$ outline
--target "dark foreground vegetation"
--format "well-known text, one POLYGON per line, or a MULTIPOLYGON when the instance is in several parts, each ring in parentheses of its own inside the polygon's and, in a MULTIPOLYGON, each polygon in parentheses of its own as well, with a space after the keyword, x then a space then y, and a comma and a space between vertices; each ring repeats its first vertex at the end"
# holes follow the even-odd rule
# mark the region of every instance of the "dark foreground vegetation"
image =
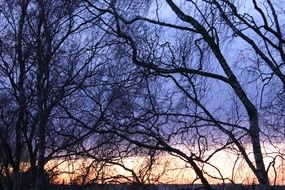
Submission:
MULTIPOLYGON (((257 190, 270 190, 274 184, 285 184, 285 143, 285 19, 284 0, 0 0, 0 186, 10 190, 47 190, 46 185, 47 181, 52 181, 60 174, 64 174, 71 178, 73 184, 108 184, 122 182, 140 184, 153 184, 168 183, 162 176, 173 169, 190 169, 189 183, 201 183, 206 190, 213 190, 217 186, 210 184, 214 180, 221 183, 254 182, 257 190), (184 164, 168 168, 172 163, 162 163, 160 158, 165 155, 176 157, 184 164), (136 169, 126 162, 130 157, 134 161, 144 158, 144 162, 136 169), (30 174, 29 180, 25 180, 24 171, 30 174), (84 160, 78 167, 74 160, 84 160), (119 172, 109 171, 115 165, 119 172), (251 176, 243 175, 248 171, 251 176), (223 153, 231 155, 226 158, 223 153), (62 161, 67 163, 63 168, 62 161)), ((177 180, 174 175, 170 182, 177 180)), ((127 186, 115 186, 121 188, 127 186)))
MULTIPOLYGON (((110 185, 94 185, 87 187, 82 188, 82 186, 70 185, 72 186, 56 185, 51 185, 49 188, 52 190, 203 190, 202 185, 187 185, 171 184, 151 185, 122 185, 124 184, 118 185, 112 185, 108 184, 110 185)), ((223 185, 212 185, 215 190, 256 190, 255 185, 238 185, 227 184, 223 185)), ((276 187, 272 187, 272 190, 285 190, 285 186, 274 186, 276 187)))

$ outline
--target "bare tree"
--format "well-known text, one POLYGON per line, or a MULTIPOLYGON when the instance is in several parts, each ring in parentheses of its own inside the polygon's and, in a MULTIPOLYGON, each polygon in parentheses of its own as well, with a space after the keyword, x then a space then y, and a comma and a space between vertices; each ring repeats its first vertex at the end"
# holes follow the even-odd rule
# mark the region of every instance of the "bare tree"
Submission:
MULTIPOLYGON (((189 103, 189 109, 197 108, 197 113, 186 114, 183 112, 172 114, 177 119, 179 115, 188 119, 193 118, 192 127, 200 119, 219 131, 228 138, 228 143, 225 143, 223 148, 233 144, 238 150, 258 180, 260 189, 270 189, 269 180, 264 161, 264 156, 262 150, 260 133, 263 129, 260 123, 260 115, 262 110, 258 109, 261 103, 252 97, 263 98, 264 87, 268 85, 268 89, 273 89, 271 79, 276 76, 283 83, 284 75, 281 68, 283 63, 283 35, 278 13, 282 14, 282 9, 268 0, 262 5, 252 0, 253 7, 262 17, 260 25, 257 17, 251 13, 239 11, 239 2, 217 1, 188 1, 182 2, 178 5, 171 0, 165 0, 166 4, 156 1, 156 11, 155 15, 140 15, 134 13, 135 7, 133 2, 125 3, 118 1, 106 2, 105 7, 99 6, 95 3, 89 2, 96 9, 101 9, 109 13, 110 17, 113 17, 112 24, 108 24, 114 36, 123 39, 122 44, 127 43, 129 47, 126 52, 131 53, 132 61, 137 66, 148 70, 151 74, 165 78, 165 83, 172 81, 169 85, 179 90, 187 100, 194 104, 194 108, 189 103), (235 119, 229 119, 226 115, 227 106, 222 106, 216 114, 213 107, 205 105, 205 98, 208 94, 200 93, 211 90, 215 93, 223 94, 212 88, 199 87, 199 79, 210 81, 213 86, 223 85, 222 90, 229 90, 230 94, 225 96, 234 96, 237 101, 237 109, 235 115, 239 115, 239 111, 244 113, 240 116, 245 120, 241 123, 227 122, 235 119), (246 43, 256 56, 256 60, 243 63, 244 60, 233 59, 234 54, 228 54, 225 46, 229 47, 232 43, 246 43), (175 15, 178 22, 166 21, 159 8, 163 6, 169 7, 171 16, 175 15), (246 144, 251 143, 254 159, 250 160, 244 141, 248 137, 246 144), (251 77, 257 77, 254 83, 257 87, 258 94, 247 88, 251 86, 251 77), (161 32, 161 28, 172 32, 176 36, 167 38, 161 36, 171 33, 161 32), (250 68, 258 75, 243 74, 250 68), (189 36, 184 42, 182 35, 189 36), (258 39, 253 40, 251 34, 258 39), (271 11, 266 13, 266 7, 271 11), (193 48, 186 53, 187 48, 193 48), (263 78, 267 73, 269 78, 263 78), (131 8, 126 12, 125 7, 131 8), (205 59, 206 55, 212 59, 205 59), (188 45, 183 47, 182 42, 188 45), (268 75, 268 67, 271 71, 268 75), (177 45, 183 48, 178 49, 177 45)), ((138 126, 134 131, 136 125, 140 126, 139 122, 132 125, 128 122, 122 130, 117 122, 109 121, 114 133, 127 139, 131 142, 146 148, 161 149, 178 154, 190 163, 207 189, 212 188, 206 179, 201 168, 197 166, 196 162, 203 162, 207 160, 202 160, 194 155, 189 156, 183 152, 179 152, 169 144, 162 140, 161 131, 157 132, 148 129, 151 124, 144 125, 145 129, 141 132, 138 126), (132 133, 139 134, 150 141, 150 136, 162 146, 153 146, 144 142, 138 137, 131 138, 132 133), (129 125, 133 126, 130 132, 129 125)), ((153 110, 153 115, 172 115, 168 113, 159 114, 153 110)), ((282 86, 278 84, 276 97, 282 86)), ((241 56, 246 56, 241 48, 241 56)))
POLYGON ((87 29, 90 20, 96 21, 96 16, 85 20, 80 3, 75 1, 71 2, 43 1, 1 1, 2 32, 1 37, 1 76, 3 80, 1 87, 4 91, 3 96, 7 96, 12 103, 3 108, 2 114, 1 133, 1 139, 5 146, 5 152, 8 163, 8 170, 11 165, 13 169, 13 189, 17 190, 21 188, 20 179, 20 164, 26 161, 30 162, 30 167, 33 177, 33 183, 36 189, 44 189, 45 171, 44 167, 48 160, 52 159, 56 151, 62 151, 63 147, 68 147, 69 143, 61 144, 62 148, 54 147, 53 141, 49 143, 49 139, 53 139, 54 130, 58 130, 52 118, 57 113, 60 104, 64 99, 73 94, 80 88, 85 81, 93 75, 91 63, 96 52, 96 42, 93 43, 94 52, 87 49, 91 46, 82 36, 83 31, 87 29), (23 157, 24 151, 28 153, 28 159, 23 157), (11 134, 4 131, 11 130, 11 134), (10 107, 15 110, 9 111, 10 107))
MULTIPOLYGON (((0 120, 1 170, 5 175, 2 181, 14 190, 21 190, 21 173, 25 164, 29 162, 29 168, 32 174, 32 188, 44 190, 46 174, 45 166, 51 159, 68 160, 87 158, 93 160, 82 175, 82 184, 118 182, 123 178, 128 181, 140 183, 151 183, 150 177, 155 155, 151 153, 162 151, 182 159, 196 174, 197 178, 191 179, 193 183, 199 180, 206 189, 212 189, 211 180, 235 183, 233 177, 225 176, 220 165, 213 164, 213 158, 226 151, 242 159, 258 181, 257 189, 271 189, 269 171, 273 170, 275 174, 274 185, 277 177, 276 167, 278 160, 284 160, 284 150, 279 148, 284 134, 284 87, 285 83, 284 70, 285 55, 284 50, 284 10, 281 5, 282 1, 250 1, 243 7, 239 0, 227 1, 223 0, 203 1, 188 0, 176 2, 172 0, 158 1, 127 1, 113 0, 100 2, 91 0, 77 1, 9 0, 0 0, 0 80, 0 120), (126 167, 122 161, 126 157, 151 152, 147 166, 137 173, 131 168, 126 167), (117 165, 130 172, 132 176, 115 176, 103 177, 110 164, 117 165), (91 171, 97 174, 90 182, 87 179, 91 171), (274 153, 266 151, 269 146, 275 149, 274 153), (269 158, 269 165, 264 161, 269 158)), ((237 160, 231 168, 234 176, 237 160)))

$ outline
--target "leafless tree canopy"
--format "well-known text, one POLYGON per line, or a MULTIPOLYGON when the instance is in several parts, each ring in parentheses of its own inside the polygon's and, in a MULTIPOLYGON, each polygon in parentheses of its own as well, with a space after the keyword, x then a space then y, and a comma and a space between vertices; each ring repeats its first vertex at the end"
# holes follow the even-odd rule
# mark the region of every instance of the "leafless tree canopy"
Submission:
POLYGON ((184 172, 188 178, 185 183, 196 184, 207 190, 215 189, 214 183, 235 185, 236 183, 255 184, 257 189, 267 190, 284 183, 283 174, 284 167, 285 103, 285 0, 180 0, 146 0, 0 0, 0 189, 17 190, 31 189, 39 190, 48 189, 51 183, 65 183, 61 175, 70 176, 70 184, 80 184, 82 188, 98 184, 134 184, 139 188, 145 188, 149 185, 163 183, 178 183, 177 179, 166 176, 174 170, 184 172), (183 163, 184 167, 176 168, 169 162, 170 158, 183 163), (250 174, 250 181, 244 174, 245 170, 250 174), (230 164, 225 166, 222 162, 230 164), (67 170, 72 165, 73 169, 67 170), (132 165, 127 163, 133 161, 132 165))

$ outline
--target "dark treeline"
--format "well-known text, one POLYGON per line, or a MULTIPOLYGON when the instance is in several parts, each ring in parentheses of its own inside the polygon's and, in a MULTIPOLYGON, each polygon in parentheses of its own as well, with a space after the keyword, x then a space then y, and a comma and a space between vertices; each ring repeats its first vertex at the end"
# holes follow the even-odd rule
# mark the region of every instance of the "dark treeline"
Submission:
POLYGON ((161 156, 166 154, 178 157, 195 173, 196 178, 190 179, 191 183, 198 182, 207 190, 216 189, 211 183, 211 179, 218 180, 220 184, 230 183, 234 185, 238 164, 242 162, 255 177, 256 189, 265 190, 272 189, 281 177, 278 166, 283 162, 285 153, 283 140, 285 133, 284 99, 285 79, 285 19, 284 0, 252 0, 248 1, 232 0, 184 0, 180 1, 168 0, 7 0, 0 0, 0 189, 15 190, 44 190, 56 175, 55 168, 47 167, 48 161, 66 161, 80 159, 90 159, 82 170, 78 183, 84 188, 97 183, 103 184, 114 183, 142 184, 163 183, 160 178, 165 170, 154 176, 153 171, 161 156), (225 176, 220 165, 214 165, 211 160, 221 152, 227 152, 235 157, 231 176, 225 176), (146 162, 138 172, 124 164, 124 158, 139 156, 146 158, 146 162), (131 174, 127 176, 106 174, 109 165, 116 165, 131 174), (209 168, 218 174, 209 173, 209 168))

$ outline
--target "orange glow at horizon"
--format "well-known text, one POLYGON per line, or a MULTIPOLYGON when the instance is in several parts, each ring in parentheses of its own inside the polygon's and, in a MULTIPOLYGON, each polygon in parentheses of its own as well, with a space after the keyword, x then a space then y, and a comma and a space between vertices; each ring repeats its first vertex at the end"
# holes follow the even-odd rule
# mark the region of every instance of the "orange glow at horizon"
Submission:
MULTIPOLYGON (((99 164, 94 167, 95 161, 87 176, 86 171, 91 164, 93 160, 89 159, 78 159, 76 160, 71 160, 67 161, 61 160, 51 160, 46 166, 47 169, 54 168, 58 174, 53 180, 52 182, 58 184, 63 184, 78 183, 76 184, 87 183, 97 177, 96 183, 117 183, 114 181, 109 181, 115 176, 117 176, 117 182, 129 182, 125 179, 134 180, 131 172, 120 166, 108 164, 105 165, 99 164), (84 176, 86 178, 84 182, 83 181, 84 176), (100 169, 100 173, 96 172, 100 169)), ((168 155, 159 156, 151 171, 149 173, 145 170, 146 166, 146 157, 130 157, 119 160, 125 167, 131 169, 139 176, 144 179, 144 183, 156 183, 181 184, 202 183, 198 180, 196 180, 196 175, 192 168, 184 161, 176 157, 168 155)), ((243 159, 237 159, 237 155, 230 154, 224 151, 214 155, 210 162, 211 165, 198 165, 203 169, 205 176, 211 184, 220 184, 224 182, 215 178, 221 178, 221 176, 225 179, 224 183, 229 183, 230 179, 237 183, 250 184, 257 183, 257 180, 243 159), (215 169, 214 167, 218 168, 219 170, 215 169)), ((275 166, 277 173, 275 184, 285 185, 285 168, 283 161, 280 157, 276 157, 275 166)), ((268 173, 272 184, 274 183, 275 174, 272 166, 268 173)), ((271 158, 267 157, 264 160, 267 167, 274 156, 273 154, 271 158)))

